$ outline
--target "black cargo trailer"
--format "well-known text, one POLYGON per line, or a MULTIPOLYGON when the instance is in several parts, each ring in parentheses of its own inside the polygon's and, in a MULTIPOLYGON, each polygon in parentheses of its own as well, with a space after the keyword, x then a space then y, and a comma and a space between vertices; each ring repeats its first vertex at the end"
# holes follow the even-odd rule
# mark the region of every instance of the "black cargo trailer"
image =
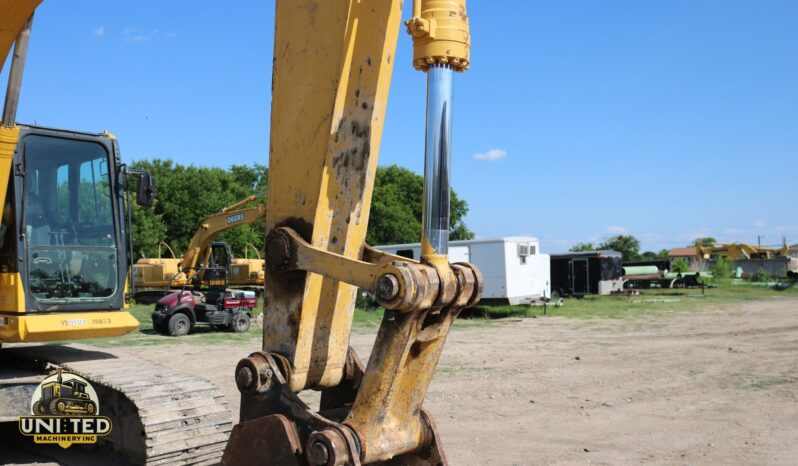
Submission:
POLYGON ((620 252, 608 250, 601 251, 573 252, 551 255, 551 285, 552 293, 558 293, 562 296, 579 296, 588 294, 605 295, 622 290, 622 257, 620 252))

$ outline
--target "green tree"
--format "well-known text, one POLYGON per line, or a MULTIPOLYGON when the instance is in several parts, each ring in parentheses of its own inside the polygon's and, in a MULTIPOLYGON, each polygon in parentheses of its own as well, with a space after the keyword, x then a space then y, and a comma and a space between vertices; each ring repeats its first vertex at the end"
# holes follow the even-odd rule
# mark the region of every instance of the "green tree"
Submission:
MULTIPOLYGON (((252 167, 234 166, 229 170, 213 167, 186 166, 167 160, 156 159, 151 161, 140 161, 133 164, 133 168, 146 170, 155 176, 156 201, 152 209, 134 209, 133 237, 134 241, 134 254, 137 258, 142 254, 152 257, 157 253, 157 246, 160 240, 170 245, 177 254, 182 254, 202 219, 250 195, 265 191, 268 180, 268 169, 259 165, 252 167)), ((264 224, 260 221, 249 225, 237 227, 219 236, 217 240, 229 243, 234 255, 242 256, 246 244, 252 244, 262 250, 264 238, 264 224)))
POLYGON ((583 243, 578 243, 572 246, 569 250, 571 252, 579 252, 592 251, 597 250, 592 242, 581 242, 583 243))
POLYGON ((657 254, 658 258, 662 259, 666 259, 669 255, 670 251, 669 249, 661 249, 657 254))
POLYGON ((646 251, 640 254, 640 259, 647 260, 654 260, 659 258, 658 254, 652 251, 646 251))
MULTIPOLYGON (((367 243, 374 245, 409 243, 416 243, 420 241, 421 231, 421 220, 423 201, 423 177, 403 167, 393 165, 386 167, 378 167, 376 177, 367 236, 367 243)), ((463 222, 468 210, 467 202, 459 198, 452 189, 450 204, 451 211, 450 220, 450 240, 472 239, 474 235, 463 222)))
MULTIPOLYGON (((260 195, 259 202, 266 202, 265 193, 268 187, 268 167, 258 164, 252 166, 234 165, 228 170, 212 167, 185 166, 168 160, 137 161, 132 167, 150 172, 155 178, 156 198, 153 208, 145 209, 133 206, 133 248, 135 257, 155 257, 161 240, 171 246, 179 256, 183 254, 189 241, 204 218, 253 194, 260 195)), ((409 170, 396 166, 377 168, 367 242, 377 245, 419 241, 421 233, 421 218, 423 187, 423 178, 409 170)), ((216 240, 228 243, 234 255, 242 257, 248 243, 262 251, 265 234, 265 223, 260 220, 250 224, 234 228, 220 235, 216 240)), ((451 211, 450 240, 471 239, 474 235, 466 226, 464 218, 468 211, 468 204, 451 191, 451 211)), ((131 194, 135 193, 136 186, 130 186, 131 194)))
POLYGON ((683 258, 678 258, 671 262, 671 272, 675 272, 682 273, 690 271, 690 266, 688 262, 683 258))
POLYGON ((689 246, 712 246, 716 244, 717 240, 713 237, 702 237, 694 240, 692 244, 689 246))
POLYGON ((619 235, 611 238, 598 246, 599 249, 604 250, 612 250, 620 252, 624 261, 632 261, 640 258, 640 241, 631 235, 619 235))

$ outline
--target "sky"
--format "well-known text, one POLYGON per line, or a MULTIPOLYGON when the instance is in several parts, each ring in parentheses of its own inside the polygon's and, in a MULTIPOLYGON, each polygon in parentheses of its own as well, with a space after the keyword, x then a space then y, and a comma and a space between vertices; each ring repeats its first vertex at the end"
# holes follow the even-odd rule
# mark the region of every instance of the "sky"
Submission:
MULTIPOLYGON (((560 252, 579 242, 598 242, 620 233, 640 238, 644 251, 683 246, 698 237, 712 236, 721 241, 756 242, 759 234, 763 244, 798 243, 798 2, 790 0, 677 0, 650 2, 613 0, 469 1, 472 40, 472 69, 455 77, 452 186, 471 208, 465 222, 480 238, 519 235, 538 236, 542 252, 560 252)), ((106 129, 118 136, 125 161, 168 157, 179 163, 227 167, 232 164, 268 163, 270 92, 275 1, 224 2, 192 0, 118 2, 45 0, 35 17, 17 121, 96 132, 106 129)), ((411 68, 411 38, 400 34, 379 164, 398 164, 420 173, 423 168, 425 75, 411 68)), ((412 2, 404 2, 406 19, 412 2)), ((0 78, 6 82, 7 65, 0 78)))

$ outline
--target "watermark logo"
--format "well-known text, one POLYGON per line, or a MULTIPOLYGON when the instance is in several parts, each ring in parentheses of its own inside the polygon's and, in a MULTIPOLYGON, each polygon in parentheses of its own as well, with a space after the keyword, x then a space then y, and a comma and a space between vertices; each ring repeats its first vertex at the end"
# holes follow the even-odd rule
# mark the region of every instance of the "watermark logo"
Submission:
POLYGON ((98 438, 111 433, 112 425, 110 418, 100 416, 98 395, 90 383, 78 375, 59 369, 42 381, 35 390, 31 402, 31 416, 24 416, 19 418, 19 429, 22 434, 33 437, 34 443, 47 444, 57 444, 63 448, 67 448, 74 444, 92 444, 97 442, 98 438))

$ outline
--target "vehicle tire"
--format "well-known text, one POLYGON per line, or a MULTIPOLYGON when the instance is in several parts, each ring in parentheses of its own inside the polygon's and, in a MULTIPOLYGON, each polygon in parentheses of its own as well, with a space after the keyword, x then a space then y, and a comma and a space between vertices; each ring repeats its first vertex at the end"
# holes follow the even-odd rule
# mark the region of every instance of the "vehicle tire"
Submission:
POLYGON ((33 406, 32 410, 35 415, 43 415, 47 414, 46 408, 42 403, 41 401, 36 401, 33 406))
POLYGON ((233 314, 232 320, 230 324, 232 331, 236 333, 242 333, 246 332, 250 328, 251 322, 249 315, 243 312, 238 312, 233 314))
POLYGON ((66 404, 64 401, 57 399, 50 401, 50 414, 55 415, 64 415, 66 411, 66 404))
POLYGON ((96 412, 96 407, 95 403, 91 402, 89 402, 86 407, 86 410, 89 415, 94 415, 96 412))
POLYGON ((159 334, 164 335, 169 335, 169 331, 168 324, 160 323, 162 324, 155 324, 153 321, 153 327, 155 331, 159 334))
POLYGON ((191 329, 191 324, 190 320, 186 314, 178 313, 171 316, 169 320, 168 327, 169 334, 173 336, 184 336, 188 334, 191 329))

